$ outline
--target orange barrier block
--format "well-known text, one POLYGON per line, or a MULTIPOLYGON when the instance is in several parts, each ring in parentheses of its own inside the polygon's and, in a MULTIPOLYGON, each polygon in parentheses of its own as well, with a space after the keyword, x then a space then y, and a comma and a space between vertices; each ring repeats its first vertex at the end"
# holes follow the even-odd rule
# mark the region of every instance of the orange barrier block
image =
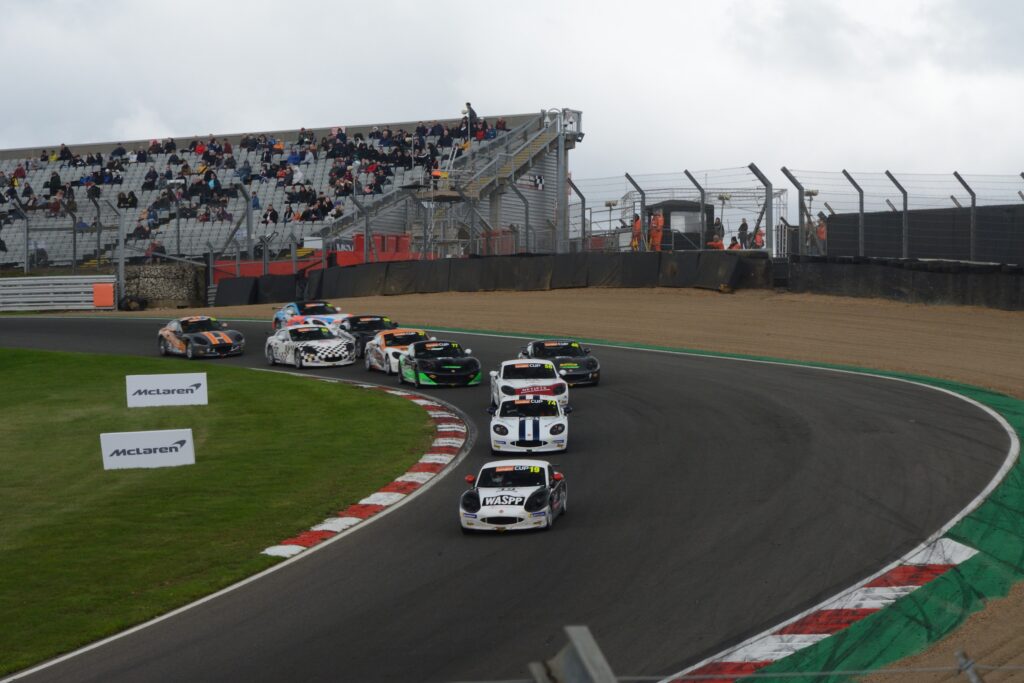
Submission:
POLYGON ((112 308, 115 306, 114 297, 114 291, 115 285, 111 283, 95 283, 92 285, 93 297, 93 306, 96 308, 112 308))

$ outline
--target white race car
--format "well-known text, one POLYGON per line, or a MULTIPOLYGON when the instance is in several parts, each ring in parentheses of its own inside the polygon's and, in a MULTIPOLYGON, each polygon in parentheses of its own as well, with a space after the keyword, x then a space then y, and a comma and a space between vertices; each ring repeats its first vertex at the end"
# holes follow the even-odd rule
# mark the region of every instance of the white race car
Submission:
POLYGON ((508 398, 502 401, 499 407, 487 409, 492 414, 490 433, 492 453, 511 452, 564 452, 568 446, 568 414, 572 412, 572 406, 562 407, 555 399, 538 397, 508 398))
POLYGON ((472 488, 462 494, 459 507, 460 524, 463 532, 521 530, 552 527, 557 517, 567 512, 567 489, 563 474, 555 471, 550 463, 541 460, 515 459, 497 461, 483 466, 476 477, 467 474, 466 480, 472 488))
POLYGON ((355 340, 351 335, 322 325, 314 324, 301 324, 286 327, 275 332, 268 337, 265 348, 267 362, 271 365, 281 363, 293 365, 298 368, 351 365, 355 362, 355 340))
POLYGON ((364 361, 366 369, 382 371, 389 375, 396 374, 399 370, 399 358, 408 348, 410 344, 431 339, 423 329, 395 328, 378 332, 371 340, 366 343, 364 350, 364 361))
POLYGON ((535 359, 529 360, 514 360, 504 361, 498 371, 490 371, 491 393, 491 405, 497 407, 505 398, 530 396, 551 397, 563 406, 568 405, 568 385, 558 374, 555 366, 551 361, 535 359))

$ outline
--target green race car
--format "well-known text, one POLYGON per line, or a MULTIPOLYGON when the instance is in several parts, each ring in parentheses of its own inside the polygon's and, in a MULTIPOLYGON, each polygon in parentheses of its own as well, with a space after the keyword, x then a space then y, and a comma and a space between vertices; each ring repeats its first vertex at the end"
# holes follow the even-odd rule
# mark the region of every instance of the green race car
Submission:
POLYGON ((412 343, 399 358, 398 374, 400 383, 408 383, 417 386, 469 386, 481 384, 482 376, 479 360, 470 355, 471 349, 463 349, 458 342, 444 340, 425 340, 412 343))

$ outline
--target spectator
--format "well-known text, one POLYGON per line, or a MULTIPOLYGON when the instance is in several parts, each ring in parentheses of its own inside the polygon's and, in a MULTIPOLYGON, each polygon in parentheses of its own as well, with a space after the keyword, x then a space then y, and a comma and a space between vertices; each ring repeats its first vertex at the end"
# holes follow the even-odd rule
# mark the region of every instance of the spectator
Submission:
POLYGON ((138 199, 134 191, 129 191, 126 196, 126 208, 137 208, 138 204, 138 199))
POLYGON ((127 153, 127 151, 123 145, 123 144, 119 142, 116 147, 112 150, 110 154, 111 158, 117 158, 125 156, 127 153))
POLYGON ((117 196, 117 200, 116 205, 119 208, 128 208, 127 197, 125 192, 119 192, 117 196))
POLYGON ((727 249, 730 250, 737 250, 741 249, 741 246, 737 238, 738 237, 733 236, 727 249))
POLYGON ((824 218, 819 218, 819 219, 815 232, 815 238, 817 254, 823 256, 827 254, 827 226, 824 218))
POLYGON ((499 131, 506 131, 508 130, 506 121, 503 117, 499 117, 496 122, 494 128, 499 131))
POLYGON ((716 217, 711 231, 713 236, 716 235, 721 239, 724 238, 725 231, 724 227, 721 222, 721 218, 716 217))
POLYGON ((663 238, 664 218, 663 211, 659 209, 654 215, 651 220, 650 233, 650 250, 655 251, 661 251, 663 238))
POLYGON ((208 207, 204 207, 199 214, 197 219, 199 223, 207 223, 211 221, 210 211, 208 207))
POLYGON ((148 239, 150 235, 150 231, 140 222, 137 222, 136 226, 132 232, 131 237, 135 240, 139 240, 148 239))
POLYGON ((749 235, 749 227, 746 218, 743 218, 738 230, 738 239, 741 249, 748 249, 749 235))
POLYGON ((632 220, 631 229, 631 236, 630 247, 633 252, 640 251, 643 240, 642 225, 640 215, 635 213, 632 220))
POLYGON ((249 184, 252 173, 251 163, 247 159, 243 162, 242 166, 236 169, 236 174, 243 184, 249 184))
POLYGON ((253 211, 259 211, 261 208, 259 198, 256 193, 252 193, 251 206, 253 211))
POLYGON ((141 187, 142 191, 152 191, 156 189, 156 182, 158 178, 158 174, 153 166, 151 166, 144 177, 144 181, 141 187))
POLYGON ((22 163, 18 163, 12 174, 12 177, 19 180, 25 179, 27 175, 26 169, 22 163))
POLYGON ((466 103, 467 129, 471 131, 476 129, 476 126, 478 118, 477 114, 469 102, 466 103))
POLYGON ((760 227, 756 227, 753 237, 753 247, 756 249, 760 249, 764 247, 764 235, 763 231, 760 227))
POLYGON ((712 234, 711 240, 706 245, 709 249, 724 250, 724 245, 721 236, 717 232, 712 234))
POLYGON ((150 243, 147 248, 144 255, 147 263, 157 263, 161 260, 160 256, 166 253, 166 249, 160 240, 154 238, 150 243))
POLYGON ((21 195, 23 198, 28 197, 34 197, 35 193, 30 183, 26 181, 23 186, 23 191, 22 189, 21 195))
POLYGON ((268 209, 264 212, 261 223, 266 224, 271 224, 277 225, 279 218, 279 214, 274 208, 272 204, 269 204, 268 209))

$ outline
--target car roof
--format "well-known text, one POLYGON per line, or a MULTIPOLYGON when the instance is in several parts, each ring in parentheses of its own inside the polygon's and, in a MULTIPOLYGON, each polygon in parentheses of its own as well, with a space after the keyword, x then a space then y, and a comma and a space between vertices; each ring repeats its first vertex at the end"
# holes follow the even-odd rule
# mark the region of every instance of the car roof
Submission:
POLYGON ((521 403, 544 402, 558 405, 557 401, 547 396, 541 395, 522 395, 518 396, 511 396, 503 397, 501 401, 502 405, 506 403, 521 403))
POLYGON ((325 326, 307 323, 300 323, 298 324, 289 325, 281 329, 288 331, 299 330, 310 330, 314 329, 318 330, 323 329, 331 329, 325 326))
POLYGON ((177 319, 178 322, 196 322, 204 320, 212 320, 216 319, 211 316, 197 315, 199 316, 187 316, 177 319))
POLYGON ((551 361, 546 359, 512 359, 501 362, 501 367, 518 364, 527 365, 534 365, 536 364, 553 366, 555 364, 551 361))
POLYGON ((481 466, 480 470, 497 466, 514 466, 518 465, 525 466, 535 466, 546 467, 551 466, 550 462, 544 460, 530 459, 516 459, 495 460, 487 462, 481 466))
POLYGON ((379 335, 386 335, 390 334, 394 335, 399 334, 415 333, 419 333, 426 334, 426 331, 424 329, 414 328, 396 328, 388 330, 384 330, 377 333, 379 335))
POLYGON ((539 339, 534 341, 530 343, 548 343, 569 344, 577 342, 573 339, 539 339))
MULTIPOLYGON (((411 346, 416 346, 428 344, 444 344, 461 345, 460 343, 453 340, 443 339, 427 339, 425 340, 421 340, 413 343, 411 346)), ((396 330, 392 330, 393 333, 396 330)))

